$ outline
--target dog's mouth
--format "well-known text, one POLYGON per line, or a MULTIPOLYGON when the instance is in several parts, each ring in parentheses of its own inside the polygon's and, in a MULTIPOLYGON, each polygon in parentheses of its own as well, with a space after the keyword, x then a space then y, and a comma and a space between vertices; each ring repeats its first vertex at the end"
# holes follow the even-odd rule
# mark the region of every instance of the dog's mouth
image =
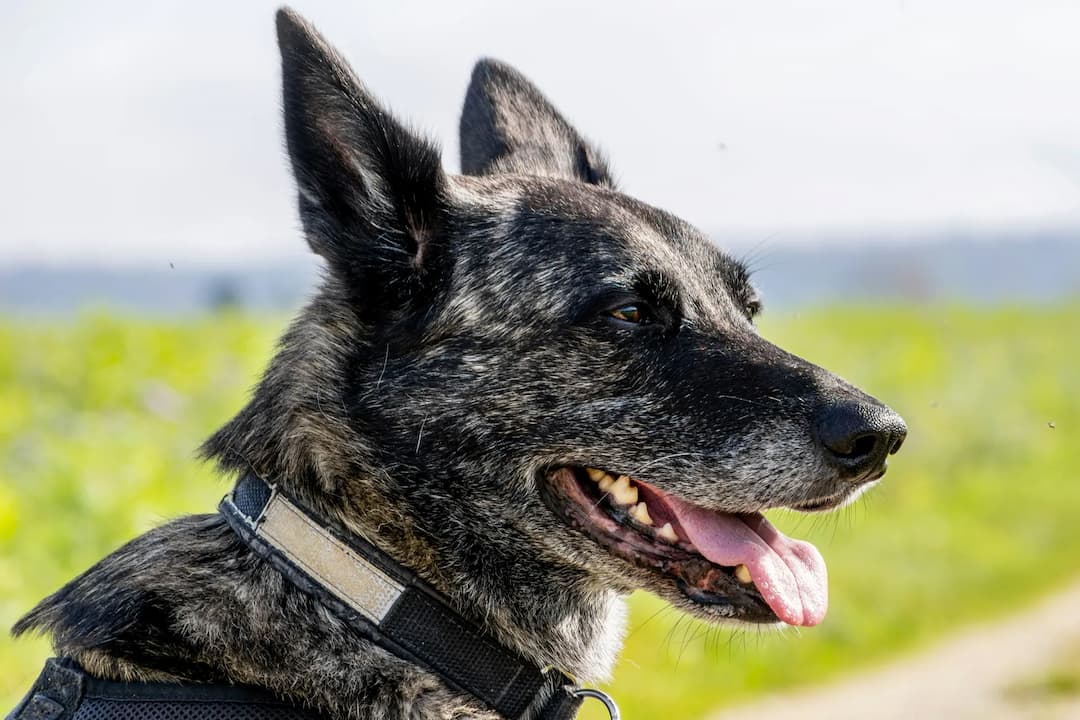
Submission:
POLYGON ((824 561, 814 545, 786 537, 759 514, 732 514, 713 511, 688 502, 641 481, 592 468, 564 466, 548 472, 544 493, 545 501, 568 525, 587 534, 614 556, 672 579, 684 596, 712 614, 751 622, 770 623, 778 620, 791 625, 812 626, 823 620, 827 606, 827 577, 824 561))

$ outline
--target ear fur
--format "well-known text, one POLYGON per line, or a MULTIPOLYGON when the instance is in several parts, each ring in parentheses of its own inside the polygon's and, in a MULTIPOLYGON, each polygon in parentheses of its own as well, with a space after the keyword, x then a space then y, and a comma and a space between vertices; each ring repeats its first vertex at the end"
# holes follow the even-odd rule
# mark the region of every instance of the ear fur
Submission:
POLYGON ((442 203, 445 178, 437 146, 404 127, 369 94, 347 63, 305 19, 286 7, 277 12, 277 32, 282 61, 284 123, 288 153, 297 184, 301 219, 310 247, 327 261, 330 270, 352 283, 402 286, 401 277, 419 277, 433 268, 442 222, 442 203))
POLYGON ((511 66, 492 59, 483 59, 475 66, 467 93, 459 128, 462 172, 471 175, 502 173, 528 174, 577 180, 591 184, 614 186, 613 178, 602 155, 587 142, 580 135, 533 84, 511 66))

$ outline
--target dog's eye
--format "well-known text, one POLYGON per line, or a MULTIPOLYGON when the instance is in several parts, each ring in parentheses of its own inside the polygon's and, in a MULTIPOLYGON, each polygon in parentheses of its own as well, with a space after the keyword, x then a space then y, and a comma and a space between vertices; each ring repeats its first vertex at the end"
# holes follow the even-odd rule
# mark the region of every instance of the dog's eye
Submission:
POLYGON ((611 311, 610 315, 617 320, 628 323, 635 324, 642 324, 645 320, 645 313, 639 305, 633 304, 626 304, 611 311))

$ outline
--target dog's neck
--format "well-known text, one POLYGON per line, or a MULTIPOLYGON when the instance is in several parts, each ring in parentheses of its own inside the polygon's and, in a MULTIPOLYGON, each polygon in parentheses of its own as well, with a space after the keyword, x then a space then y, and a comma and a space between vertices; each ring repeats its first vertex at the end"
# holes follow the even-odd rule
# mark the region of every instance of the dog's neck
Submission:
MULTIPOLYGON (((92 674, 108 679, 222 681, 259 685, 316 708, 332 718, 495 717, 473 698, 447 689, 434 675, 378 649, 251 553, 217 514, 180 519, 141 536, 108 557, 43 602, 16 629, 51 632, 57 652, 80 661, 92 674)), ((536 584, 510 596, 487 597, 482 606, 462 604, 464 596, 482 592, 483 584, 464 578, 457 569, 469 564, 431 551, 431 562, 446 562, 444 567, 414 565, 412 569, 439 587, 466 615, 483 621, 501 642, 539 665, 553 664, 584 680, 608 673, 621 638, 623 601, 614 593, 581 587, 577 578, 535 577, 536 584)), ((382 549, 392 552, 401 535, 393 532, 382 549)))
MULTIPOLYGON (((431 527, 434 523, 424 522, 423 515, 453 515, 457 507, 444 499, 428 498, 424 513, 417 506, 403 513, 401 502, 380 504, 372 487, 337 498, 320 514, 298 504, 259 478, 248 475, 237 486, 236 496, 262 498, 247 502, 243 511, 230 499, 222 503, 222 510, 250 548, 293 558, 286 566, 318 567, 320 561, 304 560, 313 550, 325 555, 326 547, 343 547, 342 540, 351 544, 336 566, 310 576, 323 596, 334 597, 370 613, 386 599, 368 594, 369 581, 358 585, 349 580, 356 572, 373 580, 373 568, 384 567, 389 576, 376 569, 375 574, 393 583, 395 576, 406 586, 410 570, 427 582, 462 616, 455 623, 476 634, 494 633, 503 646, 526 658, 538 668, 555 667, 589 682, 609 674, 621 636, 623 604, 618 594, 601 586, 582 571, 545 555, 544 549, 501 539, 498 527, 470 533, 466 524, 442 535, 417 532, 417 525, 431 527), (356 595, 339 589, 350 585, 363 591, 356 595), (363 497, 362 507, 356 507, 347 497, 363 497), (258 523, 266 512, 265 529, 258 523)), ((295 581, 293 570, 286 569, 286 576, 295 581)))

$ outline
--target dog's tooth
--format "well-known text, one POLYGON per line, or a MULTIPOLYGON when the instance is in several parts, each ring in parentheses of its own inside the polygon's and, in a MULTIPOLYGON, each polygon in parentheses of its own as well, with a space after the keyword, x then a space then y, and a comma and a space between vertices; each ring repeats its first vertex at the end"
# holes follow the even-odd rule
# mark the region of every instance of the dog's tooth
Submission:
POLYGON ((656 533, 658 537, 673 544, 679 541, 678 535, 674 530, 670 522, 663 525, 656 533))
POLYGON ((595 468, 590 467, 586 467, 585 469, 588 476, 593 482, 599 482, 608 475, 605 471, 595 468))
POLYGON ((615 482, 615 479, 609 474, 605 473, 603 477, 598 481, 599 487, 601 491, 606 492, 610 491, 611 488, 615 482))
POLYGON ((629 493, 629 481, 627 476, 619 476, 611 485, 608 490, 614 502, 621 504, 627 504, 624 499, 629 493))
POLYGON ((638 500, 638 492, 637 488, 631 485, 628 476, 624 475, 620 475, 614 482, 610 488, 609 492, 615 502, 620 505, 635 505, 638 500))
POLYGON ((735 567, 734 575, 741 584, 752 584, 752 577, 746 565, 744 564, 740 564, 735 567))
POLYGON ((653 526, 653 521, 650 516, 647 506, 645 502, 638 502, 630 511, 630 515, 638 522, 645 525, 653 526))

